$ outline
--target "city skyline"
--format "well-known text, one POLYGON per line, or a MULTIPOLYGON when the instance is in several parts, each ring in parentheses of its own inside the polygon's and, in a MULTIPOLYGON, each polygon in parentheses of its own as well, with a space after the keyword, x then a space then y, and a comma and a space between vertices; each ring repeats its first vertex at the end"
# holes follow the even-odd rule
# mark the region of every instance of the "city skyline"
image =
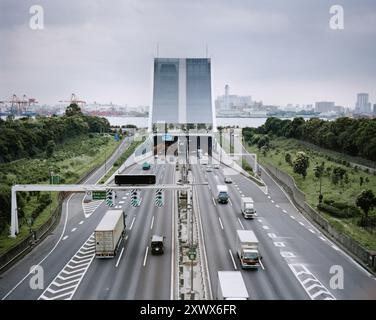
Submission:
POLYGON ((25 94, 35 97, 43 103, 54 104, 75 92, 89 101, 111 101, 118 104, 149 105, 152 98, 151 81, 153 59, 157 54, 157 42, 159 57, 196 57, 208 55, 212 60, 213 76, 213 96, 221 95, 225 84, 229 84, 237 92, 251 95, 269 105, 305 104, 317 101, 335 101, 339 105, 354 108, 358 92, 369 92, 371 103, 376 100, 375 56, 376 48, 373 39, 376 32, 374 9, 376 5, 373 1, 363 0, 355 4, 348 1, 339 1, 344 8, 345 30, 332 30, 329 26, 331 2, 307 1, 303 4, 295 0, 286 1, 282 4, 260 3, 256 1, 237 1, 233 4, 225 1, 192 2, 178 5, 171 1, 163 0, 157 8, 149 1, 115 1, 112 6, 105 6, 97 1, 82 1, 78 3, 71 1, 49 3, 43 0, 38 3, 44 8, 44 30, 31 30, 29 26, 31 2, 25 1, 15 1, 4 0, 0 5, 2 17, 0 24, 0 35, 3 40, 5 50, 0 53, 0 68, 3 76, 0 81, 0 100, 8 99, 13 93, 25 94), (188 24, 194 19, 195 25, 188 24))

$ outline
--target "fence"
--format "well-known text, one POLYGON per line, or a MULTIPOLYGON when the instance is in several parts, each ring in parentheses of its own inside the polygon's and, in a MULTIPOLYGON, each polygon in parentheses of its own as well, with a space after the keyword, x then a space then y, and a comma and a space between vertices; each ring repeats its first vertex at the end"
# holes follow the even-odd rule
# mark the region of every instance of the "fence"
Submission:
POLYGON ((369 269, 376 271, 376 252, 372 252, 362 247, 356 240, 345 234, 340 232, 336 229, 319 213, 306 202, 305 195, 296 185, 294 180, 291 176, 270 164, 265 164, 264 167, 267 171, 270 174, 281 183, 282 187, 291 195, 294 203, 298 207, 329 236, 336 242, 340 244, 347 251, 361 264, 369 269))

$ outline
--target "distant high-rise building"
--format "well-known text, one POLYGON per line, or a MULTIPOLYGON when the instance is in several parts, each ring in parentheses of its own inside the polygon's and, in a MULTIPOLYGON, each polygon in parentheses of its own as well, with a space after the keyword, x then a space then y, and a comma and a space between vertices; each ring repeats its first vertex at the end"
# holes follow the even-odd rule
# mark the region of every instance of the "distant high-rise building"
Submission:
POLYGON ((376 117, 376 104, 374 104, 373 107, 373 113, 376 117))
POLYGON ((315 112, 324 113, 332 111, 336 110, 335 109, 335 103, 333 102, 325 101, 315 102, 315 112))
POLYGON ((215 104, 216 104, 217 109, 222 110, 231 110, 243 107, 251 106, 253 104, 252 101, 252 97, 250 96, 230 95, 230 88, 228 84, 226 84, 225 87, 225 94, 217 97, 215 104))
POLYGON ((371 105, 369 102, 369 97, 368 93, 358 93, 357 95, 357 99, 355 109, 355 113, 358 114, 370 114, 371 112, 371 105))

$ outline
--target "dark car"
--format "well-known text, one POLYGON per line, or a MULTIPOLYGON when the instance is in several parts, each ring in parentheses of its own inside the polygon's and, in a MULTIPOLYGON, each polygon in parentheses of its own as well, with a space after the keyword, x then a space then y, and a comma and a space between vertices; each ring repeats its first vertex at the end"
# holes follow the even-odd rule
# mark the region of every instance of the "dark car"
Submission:
POLYGON ((164 236, 154 235, 151 238, 151 253, 154 254, 163 254, 164 252, 164 236))

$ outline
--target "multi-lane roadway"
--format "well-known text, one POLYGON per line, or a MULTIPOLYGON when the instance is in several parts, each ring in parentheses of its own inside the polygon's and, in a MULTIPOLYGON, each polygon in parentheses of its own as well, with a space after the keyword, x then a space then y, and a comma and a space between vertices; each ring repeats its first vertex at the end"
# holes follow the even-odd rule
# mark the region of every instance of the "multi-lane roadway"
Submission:
MULTIPOLYGON (((267 194, 247 178, 230 170, 224 166, 209 172, 201 164, 193 164, 191 168, 195 183, 208 182, 206 186, 196 186, 194 194, 201 219, 212 298, 216 298, 217 271, 228 270, 241 270, 251 299, 376 299, 376 283, 375 279, 308 222, 297 210, 279 186, 264 172, 263 177, 268 187, 267 194), (258 271, 242 270, 235 250, 235 230, 252 229, 261 243, 262 267, 258 271), (258 216, 253 220, 245 220, 240 213, 240 200, 242 196, 253 196, 258 216), (221 205, 216 202, 216 185, 223 184, 224 176, 232 176, 233 184, 228 184, 230 199, 229 204, 221 205), (336 288, 340 280, 333 278, 342 267, 343 273, 343 288, 336 288)), ((131 207, 128 191, 117 192, 116 206, 126 211, 126 235, 119 248, 118 255, 112 259, 94 259, 93 232, 107 208, 104 202, 85 204, 81 194, 73 194, 64 203, 61 222, 54 232, 29 254, 0 277, 0 297, 7 299, 168 299, 176 297, 175 256, 173 212, 176 204, 172 191, 164 191, 164 207, 156 207, 154 190, 144 190, 141 194, 142 201, 140 207, 131 207), (44 268, 44 289, 30 289, 30 279, 34 275, 29 273, 31 267, 38 263, 44 268), (153 234, 165 236, 165 253, 161 256, 152 256, 150 250, 150 239, 153 234)), ((156 174, 158 183, 175 183, 175 164, 153 164, 151 170, 156 174)), ((125 169, 125 173, 142 173, 141 164, 137 164, 125 169)), ((104 173, 99 170, 87 181, 94 184, 104 173)))

